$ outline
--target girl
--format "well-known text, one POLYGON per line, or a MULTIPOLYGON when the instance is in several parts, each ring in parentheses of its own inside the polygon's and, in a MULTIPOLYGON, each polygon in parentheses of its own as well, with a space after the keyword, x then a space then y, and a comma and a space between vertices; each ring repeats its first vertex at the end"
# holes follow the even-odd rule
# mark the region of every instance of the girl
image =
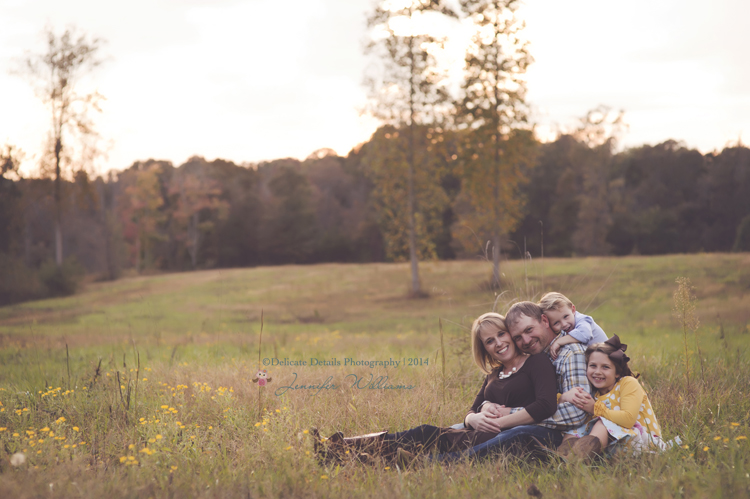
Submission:
POLYGON ((666 447, 661 438, 661 430, 647 395, 628 366, 629 357, 624 354, 627 345, 621 343, 618 337, 615 335, 605 342, 593 344, 586 349, 587 378, 595 389, 596 400, 580 388, 571 390, 562 395, 560 402, 571 402, 579 408, 593 415, 592 419, 582 426, 567 433, 558 451, 563 457, 571 453, 589 460, 595 455, 603 452, 610 456, 619 449, 626 447, 636 453, 649 449, 662 449, 666 447))

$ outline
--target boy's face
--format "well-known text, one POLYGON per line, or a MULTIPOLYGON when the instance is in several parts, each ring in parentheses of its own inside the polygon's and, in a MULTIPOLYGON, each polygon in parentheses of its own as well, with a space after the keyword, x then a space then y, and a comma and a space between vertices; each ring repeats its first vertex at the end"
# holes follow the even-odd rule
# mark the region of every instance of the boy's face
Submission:
POLYGON ((570 307, 565 305, 558 310, 550 310, 543 312, 549 320, 550 326, 555 333, 560 333, 561 331, 570 332, 575 326, 575 306, 570 307))

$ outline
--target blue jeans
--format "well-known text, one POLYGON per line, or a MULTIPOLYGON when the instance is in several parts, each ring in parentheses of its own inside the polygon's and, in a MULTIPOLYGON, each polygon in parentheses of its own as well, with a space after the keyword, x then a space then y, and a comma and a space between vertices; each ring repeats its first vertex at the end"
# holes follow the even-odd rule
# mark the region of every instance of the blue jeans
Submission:
MULTIPOLYGON (((441 462, 449 462, 467 458, 480 459, 498 453, 506 453, 514 455, 521 455, 530 449, 539 448, 534 438, 546 446, 557 448, 562 441, 562 432, 535 425, 522 425, 503 431, 490 440, 465 451, 439 454, 436 459, 441 462)), ((463 427, 463 425, 455 425, 454 428, 463 427)))

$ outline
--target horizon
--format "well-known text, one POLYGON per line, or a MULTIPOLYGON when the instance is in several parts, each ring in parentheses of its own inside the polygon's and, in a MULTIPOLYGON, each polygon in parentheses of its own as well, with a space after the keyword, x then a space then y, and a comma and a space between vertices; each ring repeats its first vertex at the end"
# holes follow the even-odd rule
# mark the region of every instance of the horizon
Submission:
MULTIPOLYGON (((40 33, 46 24, 58 32, 73 23, 83 32, 108 40, 101 54, 109 59, 86 83, 104 93, 103 113, 95 116, 96 127, 107 145, 108 155, 92 170, 97 174, 124 170, 136 162, 159 158, 179 166, 194 156, 248 165, 285 158, 303 160, 316 149, 331 148, 341 157, 368 140, 380 123, 357 112, 365 103, 366 92, 361 83, 368 60, 362 52, 365 17, 371 1, 320 0, 312 3, 297 0, 280 16, 270 2, 245 0, 137 3, 124 10, 84 0, 60 4, 47 0, 31 6, 9 0, 0 4, 0 89, 0 102, 9 118, 0 124, 0 140, 25 150, 24 176, 36 169, 49 119, 48 113, 26 81, 7 72, 26 51, 40 53, 40 33)), ((650 4, 642 0, 625 6, 583 0, 561 6, 550 0, 527 1, 518 13, 528 23, 524 33, 535 61, 527 72, 529 103, 540 140, 548 141, 600 104, 624 110, 629 129, 620 142, 620 150, 672 140, 705 154, 739 142, 750 127, 750 66, 745 63, 741 48, 750 44, 750 33, 742 28, 743 11, 750 15, 750 4, 725 0, 706 11, 695 2, 650 4)), ((459 42, 453 48, 454 65, 461 54, 459 42)))

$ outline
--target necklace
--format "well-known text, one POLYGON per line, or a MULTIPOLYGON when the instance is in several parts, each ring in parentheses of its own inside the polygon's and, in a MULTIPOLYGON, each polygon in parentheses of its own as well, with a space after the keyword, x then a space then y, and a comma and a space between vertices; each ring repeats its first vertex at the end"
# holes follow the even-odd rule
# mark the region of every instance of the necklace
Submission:
POLYGON ((508 378, 517 372, 517 369, 521 367, 525 362, 525 357, 528 357, 525 354, 520 357, 524 360, 521 362, 519 367, 513 367, 507 374, 504 370, 504 368, 499 372, 498 377, 500 380, 508 378))

